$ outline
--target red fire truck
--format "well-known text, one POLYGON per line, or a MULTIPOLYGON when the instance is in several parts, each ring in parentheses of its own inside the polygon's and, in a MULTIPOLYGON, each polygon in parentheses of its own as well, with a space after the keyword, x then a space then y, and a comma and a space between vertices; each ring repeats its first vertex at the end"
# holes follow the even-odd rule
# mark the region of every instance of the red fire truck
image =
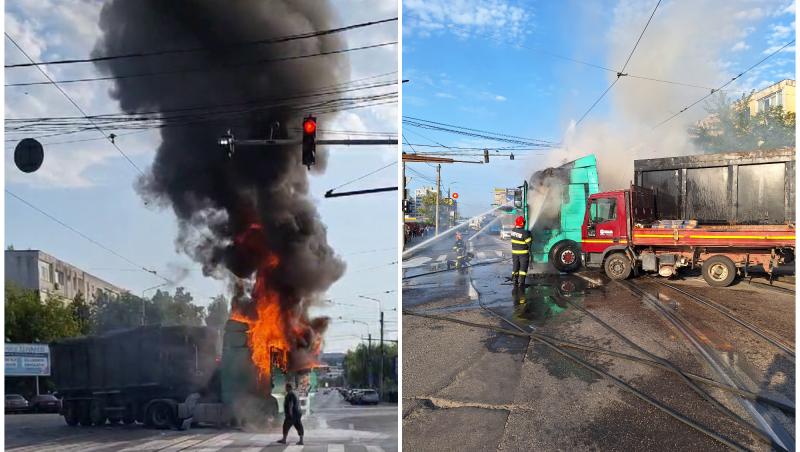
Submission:
POLYGON ((623 279, 640 271, 657 273, 665 278, 673 275, 682 267, 701 268, 703 277, 712 287, 730 286, 740 270, 746 277, 750 266, 762 266, 771 278, 775 267, 794 260, 795 232, 794 148, 760 151, 708 154, 634 161, 635 184, 629 189, 596 193, 589 196, 582 229, 581 251, 584 264, 589 267, 602 267, 611 279, 623 279))

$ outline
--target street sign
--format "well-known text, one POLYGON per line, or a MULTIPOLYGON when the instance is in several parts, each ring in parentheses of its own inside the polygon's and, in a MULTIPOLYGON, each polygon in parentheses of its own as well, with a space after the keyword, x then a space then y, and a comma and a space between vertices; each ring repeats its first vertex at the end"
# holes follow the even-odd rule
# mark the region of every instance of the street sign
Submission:
POLYGON ((25 138, 19 142, 15 148, 14 155, 14 161, 16 166, 22 171, 26 173, 31 173, 39 169, 43 162, 43 148, 40 142, 32 138, 25 138))
POLYGON ((5 343, 5 376, 49 376, 51 368, 50 363, 50 352, 48 344, 21 344, 5 343))

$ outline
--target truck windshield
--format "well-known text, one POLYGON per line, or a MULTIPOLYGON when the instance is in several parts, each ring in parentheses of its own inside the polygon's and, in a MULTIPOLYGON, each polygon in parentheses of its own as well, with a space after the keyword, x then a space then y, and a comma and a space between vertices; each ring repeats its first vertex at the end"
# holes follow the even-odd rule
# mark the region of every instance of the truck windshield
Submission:
POLYGON ((612 220, 616 218, 616 198, 601 198, 592 200, 590 206, 590 217, 593 223, 600 223, 612 220))

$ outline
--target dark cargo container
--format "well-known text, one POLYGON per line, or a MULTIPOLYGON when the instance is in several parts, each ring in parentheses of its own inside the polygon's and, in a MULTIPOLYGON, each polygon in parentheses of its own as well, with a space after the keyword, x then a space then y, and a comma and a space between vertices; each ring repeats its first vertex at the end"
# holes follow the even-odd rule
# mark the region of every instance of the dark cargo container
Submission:
POLYGON ((795 158, 794 147, 777 150, 719 153, 656 159, 638 160, 634 161, 635 184, 654 190, 656 198, 656 218, 668 220, 697 220, 699 224, 742 225, 770 225, 793 224, 795 220, 795 190, 794 186, 795 158))
POLYGON ((106 420, 132 422, 136 420, 149 423, 148 410, 153 400, 182 402, 189 394, 202 391, 207 388, 218 365, 217 361, 219 336, 214 329, 203 327, 172 326, 168 327, 153 326, 120 331, 99 336, 70 339, 51 344, 52 362, 52 376, 58 392, 63 396, 65 417, 70 424, 102 424, 106 420))

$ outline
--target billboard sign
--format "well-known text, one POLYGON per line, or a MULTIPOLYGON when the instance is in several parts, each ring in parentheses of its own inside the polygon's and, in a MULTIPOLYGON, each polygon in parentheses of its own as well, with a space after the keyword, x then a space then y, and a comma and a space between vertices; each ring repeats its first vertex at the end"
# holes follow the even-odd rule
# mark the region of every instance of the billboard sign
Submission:
POLYGON ((49 376, 51 371, 50 360, 50 352, 48 344, 19 344, 5 343, 5 376, 49 376))

